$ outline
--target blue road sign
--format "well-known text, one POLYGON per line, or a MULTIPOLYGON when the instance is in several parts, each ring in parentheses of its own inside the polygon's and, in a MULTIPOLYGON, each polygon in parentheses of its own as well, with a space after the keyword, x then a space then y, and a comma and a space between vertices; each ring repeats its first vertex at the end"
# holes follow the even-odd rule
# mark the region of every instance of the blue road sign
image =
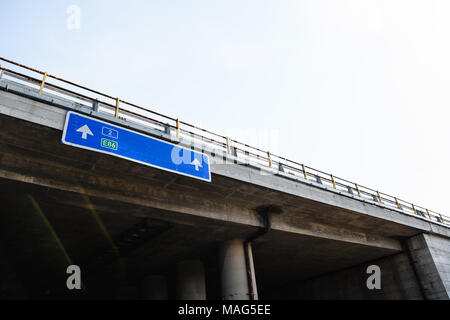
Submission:
POLYGON ((87 116, 70 111, 68 111, 63 132, 62 143, 77 147, 111 155, 146 165, 175 173, 210 182, 211 178, 209 159, 207 155, 185 148, 127 129, 87 116))

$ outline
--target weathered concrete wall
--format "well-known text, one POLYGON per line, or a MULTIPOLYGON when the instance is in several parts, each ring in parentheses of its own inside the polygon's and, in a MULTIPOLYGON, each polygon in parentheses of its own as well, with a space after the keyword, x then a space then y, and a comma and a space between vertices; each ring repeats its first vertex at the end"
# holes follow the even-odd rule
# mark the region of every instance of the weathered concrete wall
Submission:
POLYGON ((407 242, 412 258, 414 264, 421 282, 425 294, 427 299, 449 299, 450 295, 450 239, 428 234, 421 234, 411 238, 407 242))
POLYGON ((283 288, 279 289, 272 293, 271 298, 304 299, 430 299, 449 299, 450 295, 450 239, 428 234, 420 234, 406 240, 405 252, 357 266, 331 273, 283 288), (366 272, 368 265, 378 265, 381 270, 381 289, 368 290, 366 283, 369 276, 366 272))
POLYGON ((278 290, 269 297, 262 298, 289 299, 353 299, 358 300, 363 299, 367 300, 402 299, 423 299, 420 287, 406 253, 400 253, 395 255, 339 271, 331 273, 312 279, 284 288, 278 290), (381 289, 375 289, 369 290, 366 283, 368 278, 371 274, 366 273, 368 265, 378 265, 381 270, 381 289))

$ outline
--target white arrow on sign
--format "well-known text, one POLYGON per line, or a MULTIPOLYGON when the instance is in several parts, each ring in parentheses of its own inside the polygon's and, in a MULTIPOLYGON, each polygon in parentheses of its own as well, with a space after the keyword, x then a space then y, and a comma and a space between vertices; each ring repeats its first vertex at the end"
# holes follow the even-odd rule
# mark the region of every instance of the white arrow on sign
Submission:
POLYGON ((195 166, 195 170, 198 171, 199 171, 199 167, 202 167, 202 165, 195 157, 194 160, 190 163, 195 166))
POLYGON ((76 130, 77 132, 81 132, 82 134, 82 139, 87 139, 87 135, 92 135, 93 137, 93 134, 87 125, 85 125, 76 130))

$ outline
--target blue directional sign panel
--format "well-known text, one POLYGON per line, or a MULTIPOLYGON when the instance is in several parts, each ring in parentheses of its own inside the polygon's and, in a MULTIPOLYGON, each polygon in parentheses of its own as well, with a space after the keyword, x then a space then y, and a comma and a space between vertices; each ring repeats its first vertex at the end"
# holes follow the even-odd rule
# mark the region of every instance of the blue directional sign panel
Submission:
POLYGON ((67 114, 62 139, 62 143, 77 147, 111 155, 153 167, 198 179, 210 182, 211 178, 209 159, 207 155, 188 149, 124 128, 84 115, 69 111, 67 114))

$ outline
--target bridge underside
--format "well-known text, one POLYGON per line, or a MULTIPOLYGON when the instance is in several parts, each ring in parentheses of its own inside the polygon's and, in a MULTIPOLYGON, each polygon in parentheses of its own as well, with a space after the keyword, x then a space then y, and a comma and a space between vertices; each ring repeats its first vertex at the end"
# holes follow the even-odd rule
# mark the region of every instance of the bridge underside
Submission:
MULTIPOLYGON (((403 255, 400 240, 419 234, 420 230, 407 226, 249 184, 216 174, 212 175, 212 183, 206 183, 109 156, 71 147, 61 144, 61 131, 0 114, 0 264, 3 280, 0 286, 0 297, 73 297, 114 298, 114 290, 120 286, 131 285, 139 288, 144 277, 153 274, 165 275, 169 281, 169 298, 175 298, 175 267, 181 260, 200 259, 205 265, 207 298, 220 299, 220 267, 218 249, 222 243, 235 238, 245 239, 264 228, 264 222, 255 209, 266 204, 280 207, 283 213, 272 216, 272 229, 252 243, 259 298, 286 297, 287 287, 381 259, 403 255), (87 291, 75 293, 66 289, 66 267, 72 263, 80 266, 87 291)), ((362 297, 371 298, 373 294, 365 289, 362 297)), ((358 277, 367 277, 362 270, 358 277)))
MULTIPOLYGON (((183 221, 179 213, 115 201, 2 179, 0 185, 2 191, 1 218, 2 250, 27 292, 37 297, 54 294, 58 296, 67 291, 65 285, 65 268, 71 264, 78 264, 84 272, 83 281, 96 297, 112 298, 116 287, 127 283, 138 284, 147 274, 167 274, 169 279, 177 262, 192 259, 201 259, 205 264, 207 275, 208 297, 220 298, 217 249, 221 243, 233 238, 245 238, 256 231, 254 227, 202 219, 183 221), (160 216, 172 216, 167 219, 160 216)), ((256 273, 261 297, 278 286, 348 267, 395 253, 393 250, 307 236, 273 230, 253 244, 256 273)), ((2 275, 7 278, 14 278, 12 273, 2 275)))

